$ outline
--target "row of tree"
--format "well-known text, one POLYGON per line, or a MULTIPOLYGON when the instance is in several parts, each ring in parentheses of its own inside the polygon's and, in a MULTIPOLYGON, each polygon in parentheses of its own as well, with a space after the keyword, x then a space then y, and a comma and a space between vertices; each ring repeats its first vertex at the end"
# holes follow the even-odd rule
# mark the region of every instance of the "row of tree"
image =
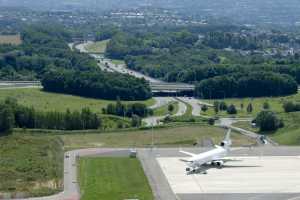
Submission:
POLYGON ((298 87, 297 82, 291 77, 287 75, 280 74, 269 72, 255 72, 247 74, 232 74, 225 76, 219 76, 205 80, 201 81, 196 87, 196 93, 198 97, 207 98, 216 98, 239 97, 251 97, 274 96, 287 95, 297 93, 298 87))
POLYGON ((38 111, 33 108, 30 108, 19 105, 15 100, 11 99, 7 99, 6 101, 0 104, 0 132, 5 132, 10 130, 15 127, 23 128, 38 129, 44 129, 67 130, 76 130, 97 129, 101 127, 101 119, 94 113, 88 108, 84 108, 80 111, 82 112, 76 111, 71 112, 69 109, 65 112, 58 112, 54 111, 50 112, 44 112, 38 111))
POLYGON ((46 91, 66 93, 89 97, 115 100, 118 96, 123 100, 144 100, 150 98, 152 95, 150 87, 147 81, 143 79, 138 79, 131 76, 127 76, 117 73, 104 73, 96 70, 88 71, 84 72, 76 70, 69 70, 58 68, 54 68, 46 72, 42 80, 42 85, 46 91))
POLYGON ((153 110, 149 109, 145 104, 139 103, 128 104, 124 104, 119 100, 114 104, 108 104, 106 108, 103 109, 103 114, 118 115, 116 116, 128 117, 132 118, 134 116, 143 117, 141 118, 146 117, 150 115, 153 115, 153 110))

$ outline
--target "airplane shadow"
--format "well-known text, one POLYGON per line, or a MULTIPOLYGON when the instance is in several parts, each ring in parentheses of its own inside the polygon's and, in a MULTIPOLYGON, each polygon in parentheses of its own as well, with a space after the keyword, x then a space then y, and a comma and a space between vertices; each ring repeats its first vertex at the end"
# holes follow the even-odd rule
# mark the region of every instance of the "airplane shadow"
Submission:
POLYGON ((203 166, 195 172, 191 172, 186 175, 191 175, 200 174, 198 175, 205 174, 203 175, 207 174, 210 169, 220 169, 220 170, 228 168, 257 168, 262 166, 256 165, 244 165, 240 166, 230 165, 224 165, 221 167, 209 165, 205 165, 203 166))

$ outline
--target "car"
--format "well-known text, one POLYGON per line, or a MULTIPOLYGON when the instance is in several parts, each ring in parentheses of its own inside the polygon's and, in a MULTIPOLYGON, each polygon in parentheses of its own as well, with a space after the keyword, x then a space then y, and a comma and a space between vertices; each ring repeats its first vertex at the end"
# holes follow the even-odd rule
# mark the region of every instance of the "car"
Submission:
POLYGON ((260 134, 259 139, 263 144, 267 144, 267 137, 265 135, 261 135, 260 134))

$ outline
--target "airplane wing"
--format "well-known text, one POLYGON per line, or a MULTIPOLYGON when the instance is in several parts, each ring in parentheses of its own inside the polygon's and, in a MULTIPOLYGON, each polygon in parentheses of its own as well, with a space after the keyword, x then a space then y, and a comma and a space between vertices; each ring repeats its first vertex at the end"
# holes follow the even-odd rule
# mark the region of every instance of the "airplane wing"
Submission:
POLYGON ((192 157, 196 156, 196 154, 184 151, 180 150, 182 151, 178 151, 181 153, 192 157))
POLYGON ((229 162, 239 162, 243 160, 234 159, 230 158, 222 158, 220 159, 216 159, 213 161, 223 161, 224 163, 229 162))

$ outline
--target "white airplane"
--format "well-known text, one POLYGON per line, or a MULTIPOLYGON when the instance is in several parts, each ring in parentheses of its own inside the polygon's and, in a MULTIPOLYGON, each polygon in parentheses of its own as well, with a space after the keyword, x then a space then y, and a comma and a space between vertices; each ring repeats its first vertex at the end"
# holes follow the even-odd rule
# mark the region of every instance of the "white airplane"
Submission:
MULTIPOLYGON (((228 155, 228 154, 230 150, 231 143, 230 134, 231 133, 231 129, 229 129, 224 139, 221 143, 220 145, 215 145, 215 148, 209 151, 203 153, 197 154, 192 153, 184 151, 179 152, 187 155, 192 157, 188 159, 179 159, 182 161, 186 162, 188 166, 186 169, 187 174, 192 173, 196 173, 200 171, 206 166, 210 165, 212 166, 216 166, 221 168, 224 164, 224 163, 228 161, 233 161, 224 157, 228 155)), ((206 171, 203 172, 206 173, 206 171)))

